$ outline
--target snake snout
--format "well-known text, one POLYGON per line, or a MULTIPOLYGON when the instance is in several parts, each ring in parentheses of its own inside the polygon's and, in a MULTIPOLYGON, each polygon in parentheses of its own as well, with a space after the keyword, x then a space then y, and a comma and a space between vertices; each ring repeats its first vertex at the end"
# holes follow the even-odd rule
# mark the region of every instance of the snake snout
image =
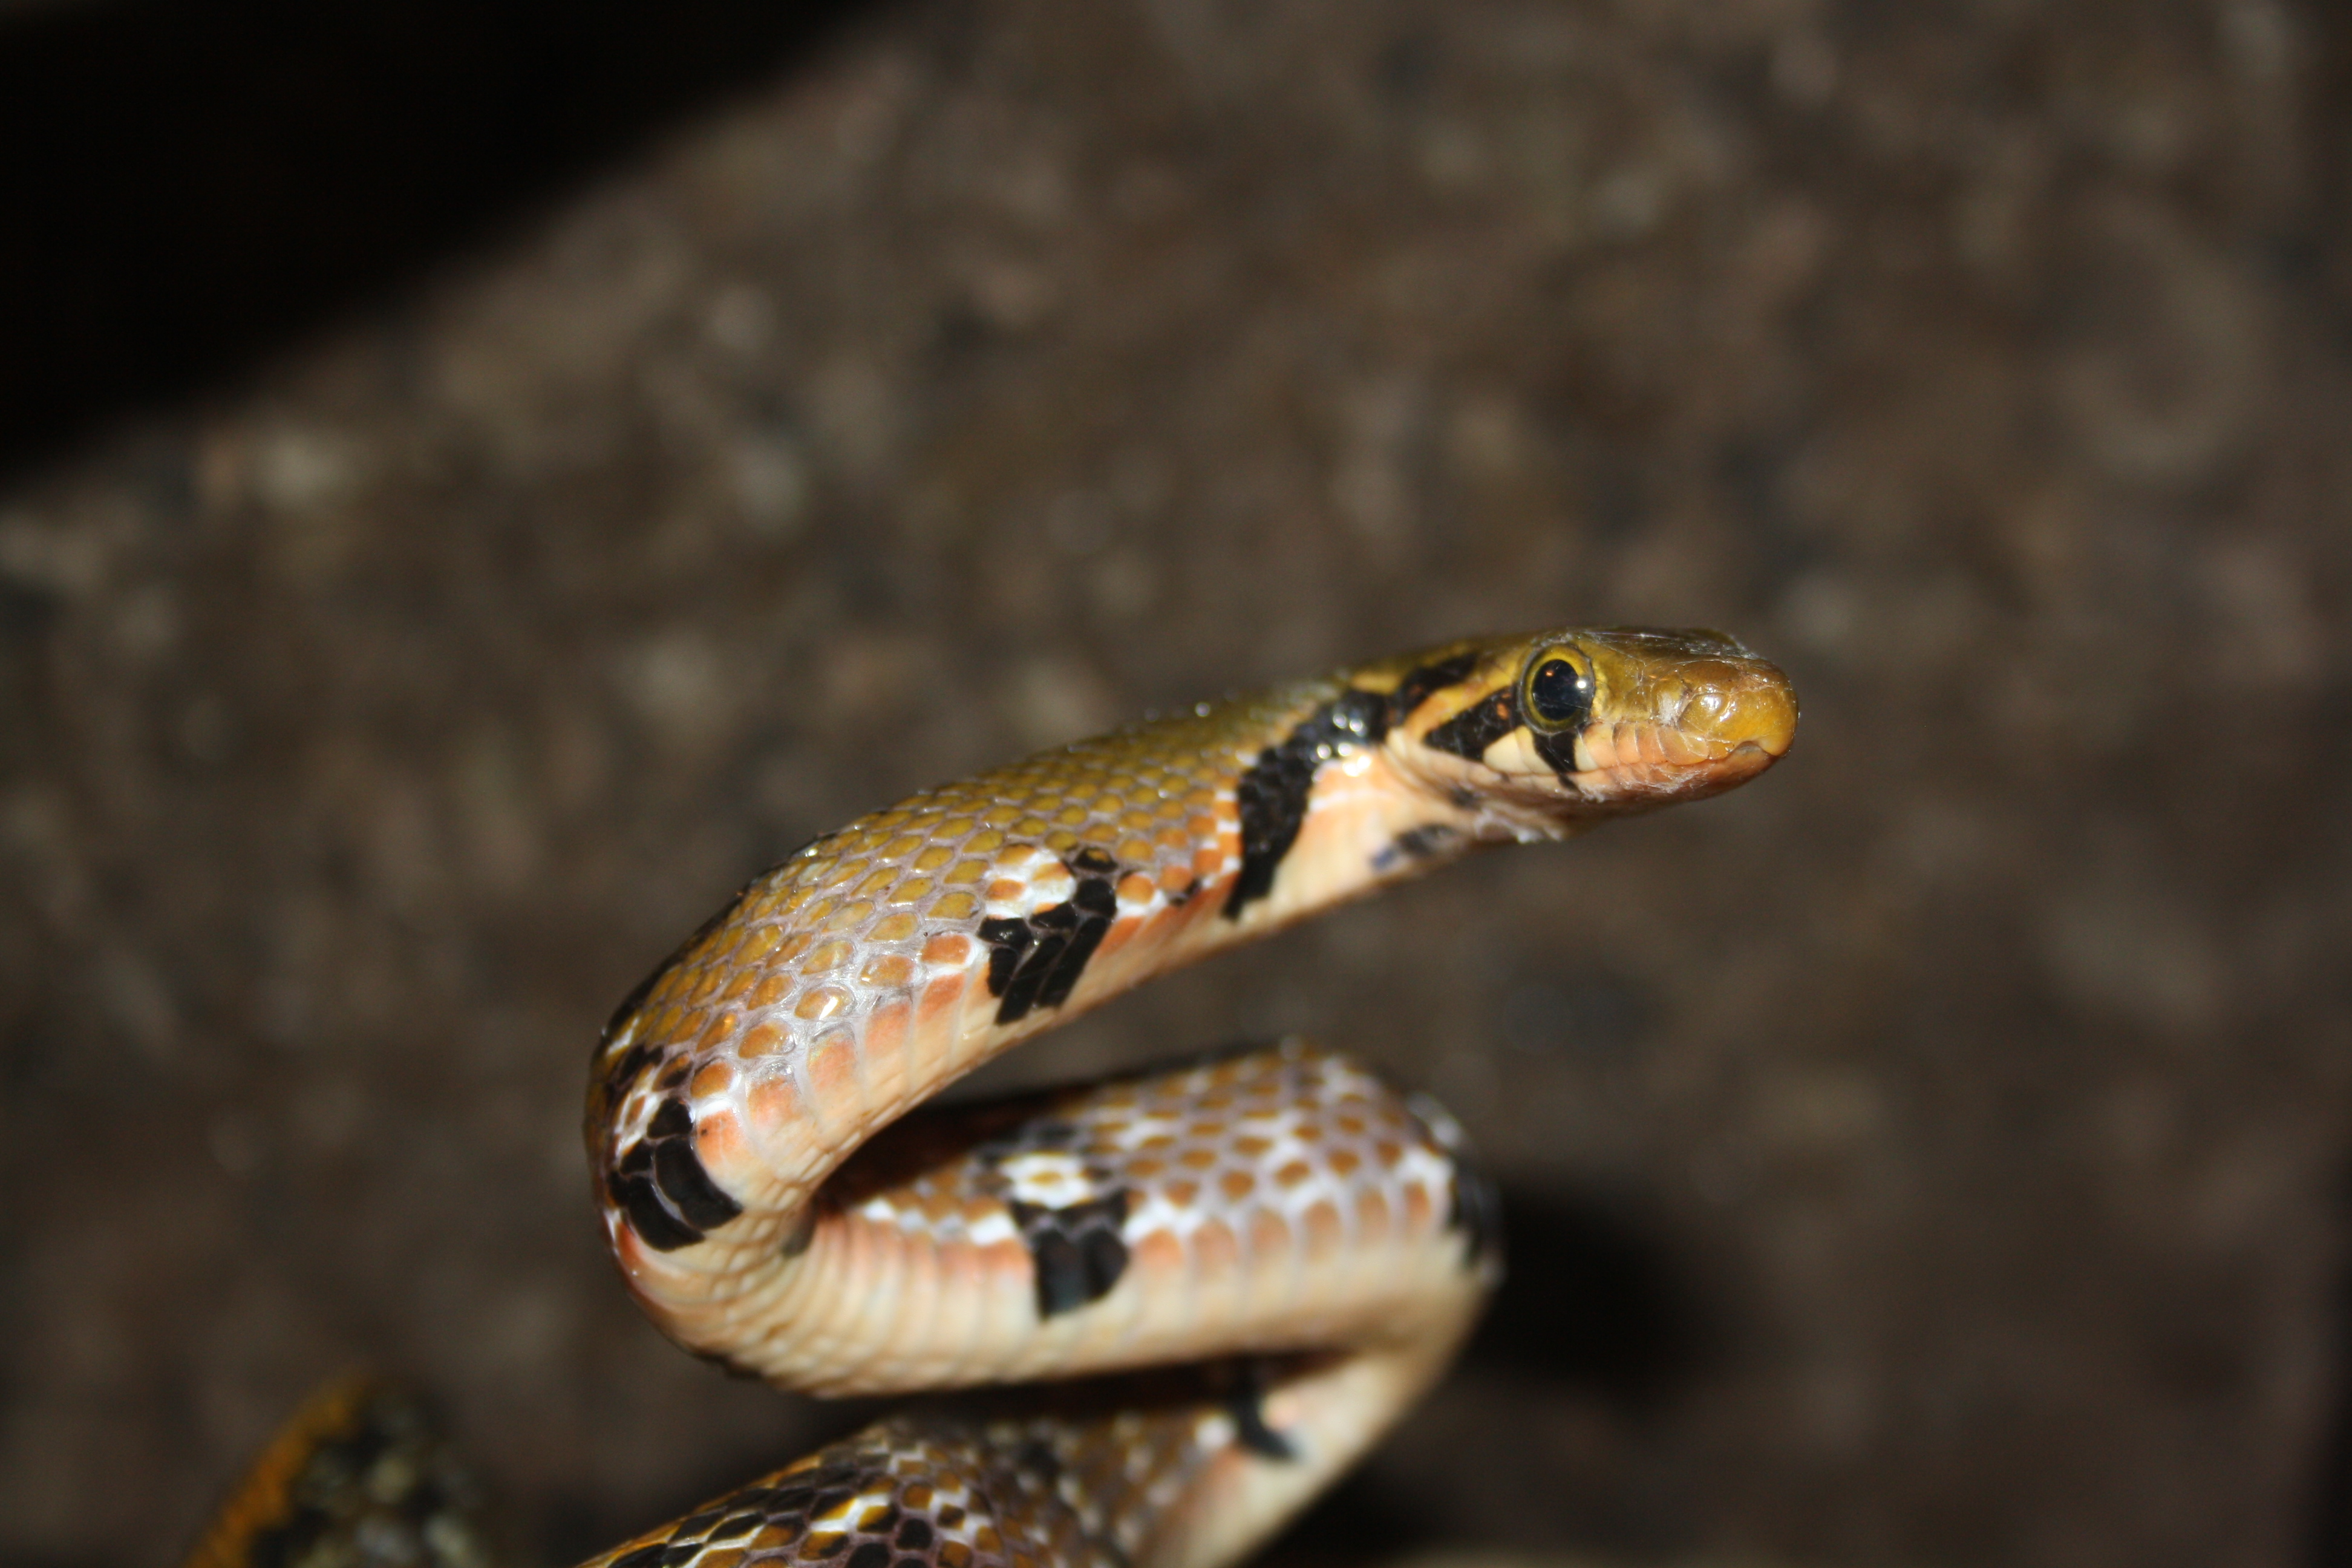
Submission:
POLYGON ((1729 760, 1745 752, 1755 754, 1759 766, 1783 755, 1792 742, 1800 712, 1793 689, 1780 668, 1752 656, 1737 658, 1693 660, 1675 679, 1661 681, 1657 689, 1659 722, 1665 731, 1682 738, 1685 745, 1712 758, 1729 760))

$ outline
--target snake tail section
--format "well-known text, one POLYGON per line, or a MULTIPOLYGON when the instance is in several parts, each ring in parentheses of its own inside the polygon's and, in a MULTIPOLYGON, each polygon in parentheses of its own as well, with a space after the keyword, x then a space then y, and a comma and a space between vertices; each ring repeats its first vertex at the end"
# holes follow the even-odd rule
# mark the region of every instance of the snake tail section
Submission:
POLYGON ((185 1562, 185 1568, 510 1568, 487 1527, 480 1483, 449 1447, 429 1412, 411 1391, 370 1374, 352 1374, 319 1388, 278 1434, 216 1512, 185 1562))

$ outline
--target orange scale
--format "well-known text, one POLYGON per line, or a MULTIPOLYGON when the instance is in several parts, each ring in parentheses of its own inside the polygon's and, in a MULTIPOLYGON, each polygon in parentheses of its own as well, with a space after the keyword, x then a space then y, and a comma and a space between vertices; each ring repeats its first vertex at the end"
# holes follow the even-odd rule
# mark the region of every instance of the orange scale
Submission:
POLYGON ((1163 1194, 1171 1205, 1181 1209, 1192 1207, 1198 1202, 1202 1187, 1197 1181, 1180 1179, 1168 1183, 1163 1194))
POLYGON ((859 972, 858 980, 867 984, 884 987, 902 986, 910 983, 915 975, 915 962, 908 957, 896 953, 879 955, 868 961, 859 972))
POLYGON ((853 890, 857 895, 866 898, 877 898, 887 892, 898 882, 901 873, 896 866, 885 866, 869 873, 853 890))
POLYGON ((1357 1228, 1360 1239, 1367 1245, 1378 1244, 1388 1240, 1391 1223, 1391 1212, 1387 1200, 1378 1189, 1367 1189, 1359 1195, 1356 1205, 1357 1228))
POLYGON ((809 988, 801 994, 793 1010, 795 1016, 812 1022, 820 1022, 835 1016, 848 1009, 854 999, 845 988, 838 985, 825 984, 809 988))
POLYGON ((867 1092, 876 1099, 896 1098, 911 1088, 904 1081, 908 1070, 903 1048, 914 1009, 908 1001, 899 1000, 877 1008, 867 1020, 857 1047, 876 1079, 867 1092))
POLYGON ((991 882, 985 891, 986 898, 992 902, 1017 903, 1024 899, 1030 889, 1025 881, 1006 878, 991 882))
POLYGON ((1242 1158, 1255 1160, 1261 1158, 1272 1149, 1274 1143, 1270 1139, 1254 1134, 1244 1134, 1234 1139, 1231 1146, 1234 1152, 1242 1158))
POLYGON ((1141 915, 1128 915, 1114 921, 1106 931, 1097 947, 1097 957, 1117 952, 1137 935, 1147 923, 1149 917, 1141 915))
POLYGON ((791 1079, 779 1077, 762 1079, 751 1086, 745 1101, 746 1112, 757 1135, 766 1142, 799 1131, 806 1113, 799 1090, 791 1079))
POLYGON ((1147 1183, 1154 1180, 1163 1173, 1165 1166, 1161 1161, 1145 1155, 1129 1161, 1126 1163, 1124 1174, 1129 1180, 1140 1183, 1147 1183))
POLYGON ((707 1169, 721 1172, 744 1172, 751 1155, 740 1126, 732 1111, 720 1110, 698 1119, 693 1134, 696 1152, 707 1169))
POLYGON ((788 963, 805 954, 817 940, 814 932, 805 929, 793 930, 781 942, 774 954, 775 961, 780 963, 788 963))
POLYGON ((1274 1178, 1276 1184, 1285 1188, 1296 1187, 1311 1178, 1314 1170, 1305 1161, 1294 1160, 1287 1163, 1276 1173, 1274 1178))
POLYGON ((919 955, 925 964, 935 967, 961 967, 970 961, 972 946, 971 939, 961 933, 940 932, 927 939, 919 955))
POLYGON ((1402 1145, 1397 1142, 1383 1140, 1374 1146, 1374 1158, 1382 1168, 1392 1169, 1401 1163, 1404 1151, 1402 1145))
POLYGON ((960 969, 935 977, 923 987, 917 1013, 917 1026, 929 1034, 942 1018, 951 1016, 961 1006, 971 983, 970 969, 960 969))
POLYGON ((772 1024, 761 1024, 747 1031, 736 1047, 736 1055, 740 1059, 751 1060, 771 1054, 780 1047, 785 1037, 781 1029, 772 1024))
POLYGON ((1273 1210, 1259 1207, 1252 1212, 1249 1222, 1249 1244, 1254 1255, 1260 1258, 1273 1258, 1286 1256, 1294 1243, 1291 1229, 1287 1222, 1273 1210))
POLYGON ((1238 1203, 1250 1196, 1255 1189, 1255 1178, 1249 1171, 1237 1169, 1225 1172, 1218 1180, 1218 1187, 1223 1195, 1230 1202, 1238 1203))
POLYGON ((814 1096, 829 1119, 858 1106, 864 1101, 857 1077, 857 1053, 854 1043, 842 1032, 826 1037, 812 1048, 807 1058, 807 1075, 814 1096))
POLYGON ((854 951, 853 944, 845 940, 835 939, 820 943, 800 966, 800 973, 804 975, 821 975, 838 968, 849 960, 854 951))
POLYGON ((1219 1158, 1214 1151, 1196 1148, 1187 1150, 1178 1157, 1176 1163, 1185 1169, 1202 1172, 1212 1169, 1219 1163, 1219 1158))
POLYGON ((1338 1251, 1346 1241, 1346 1226, 1337 1206, 1328 1199, 1316 1201, 1301 1218, 1306 1255, 1310 1260, 1326 1261, 1338 1251))
POLYGON ((771 973, 761 977, 749 998, 748 1005, 753 1009, 761 1010, 773 1007, 788 994, 791 984, 789 977, 782 973, 771 973))
POLYGON ((1219 876, 1223 869, 1226 855, 1223 847, 1214 844, 1202 844, 1194 853, 1192 863, 1192 875, 1204 882, 1219 876))
POLYGON ((1149 1272, 1172 1274, 1181 1271, 1186 1261, 1184 1246, 1173 1234, 1164 1229, 1155 1229, 1129 1243, 1129 1256, 1133 1262, 1149 1272))
POLYGON ((1179 894, 1194 880, 1194 874, 1186 863, 1171 863, 1161 868, 1157 878, 1158 885, 1162 891, 1172 896, 1179 894))
POLYGON ((1153 847, 1148 840, 1139 837, 1130 836, 1119 840, 1113 851, 1115 858, 1123 864, 1140 865, 1149 863, 1154 857, 1153 847))
POLYGON ((733 1034, 738 1025, 740 1015, 730 1011, 719 1014, 697 1040, 694 1048, 698 1052, 720 1048, 733 1034))
POLYGON ((734 971, 719 997, 721 1001, 740 1001, 758 982, 761 977, 760 970, 744 966, 734 971))
POLYGON ((1406 1189, 1404 1196, 1404 1222, 1409 1231, 1418 1232, 1427 1229, 1433 1212, 1433 1205, 1428 1190, 1418 1183, 1406 1189))
POLYGON ((1196 1269, 1213 1278, 1220 1274, 1229 1274, 1238 1267, 1240 1257, 1240 1241, 1233 1228, 1224 1220, 1213 1218, 1204 1222, 1192 1232, 1190 1241, 1196 1269))
POLYGON ((1352 1176, 1363 1163, 1361 1157, 1356 1151, 1343 1146, 1328 1151, 1325 1157, 1329 1170, 1336 1175, 1343 1179, 1352 1176))

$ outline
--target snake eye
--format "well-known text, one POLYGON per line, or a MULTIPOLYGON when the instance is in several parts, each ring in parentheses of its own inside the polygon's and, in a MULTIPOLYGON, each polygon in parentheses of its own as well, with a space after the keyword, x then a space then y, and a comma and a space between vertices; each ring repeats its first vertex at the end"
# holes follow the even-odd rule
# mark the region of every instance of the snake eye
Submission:
POLYGON ((1581 727, 1591 717, 1594 690, 1592 678, 1567 658, 1556 656, 1540 658, 1531 668, 1525 681, 1525 711, 1538 730, 1552 731, 1581 727))

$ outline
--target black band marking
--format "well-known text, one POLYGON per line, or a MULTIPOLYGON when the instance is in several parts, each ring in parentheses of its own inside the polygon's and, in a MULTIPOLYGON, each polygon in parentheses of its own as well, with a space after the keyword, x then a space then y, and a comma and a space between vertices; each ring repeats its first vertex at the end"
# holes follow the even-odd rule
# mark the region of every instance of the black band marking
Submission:
POLYGON ((1123 1188, 1101 1196, 1055 1209, 1011 1199, 1006 1205, 1033 1258, 1040 1320, 1080 1308, 1108 1294, 1124 1272, 1129 1253, 1120 1233, 1128 1213, 1129 1194, 1123 1188))
POLYGON ((1466 1243, 1464 1260, 1465 1268, 1475 1269, 1490 1259, 1499 1259, 1504 1240, 1500 1194, 1493 1184, 1457 1151, 1450 1154, 1454 1163, 1447 1226, 1464 1232, 1466 1243))
POLYGON ((1377 693, 1351 689, 1310 712, 1280 743, 1264 749, 1236 784, 1236 805, 1242 840, 1242 865, 1222 912, 1227 920, 1238 920, 1247 904, 1269 893, 1278 867, 1295 843, 1302 825, 1316 773, 1325 763, 1358 746, 1378 742, 1388 731, 1387 700, 1377 693))
POLYGON ((1314 710, 1278 744, 1265 748, 1236 784, 1236 804, 1242 837, 1243 864, 1223 910, 1225 919, 1239 919, 1250 901, 1267 896, 1281 863, 1297 839, 1317 772, 1330 759, 1360 746, 1378 743, 1438 690, 1465 679, 1476 668, 1478 655, 1469 651, 1410 670, 1386 695, 1353 688, 1314 710))
POLYGON ((1465 680, 1477 666, 1478 656, 1473 651, 1411 670, 1386 700, 1387 728, 1401 724, 1435 691, 1465 680))
POLYGON ((1261 1363, 1245 1359, 1234 1366, 1225 1401, 1225 1408, 1234 1425, 1236 1440, 1242 1448, 1264 1458, 1286 1462, 1297 1460, 1297 1451, 1288 1438, 1267 1425, 1265 1415, 1265 1379, 1261 1363))
POLYGON ((740 1214, 741 1205, 714 1183, 702 1164, 694 1145, 691 1113, 681 1099, 667 1099, 649 1121, 644 1137, 619 1160, 607 1178, 607 1192, 642 1239, 658 1251, 673 1251, 698 1242, 740 1214))
POLYGON ((1000 1026, 1018 1021, 1037 1007, 1057 1007, 1066 1002, 1117 913, 1116 859, 1097 847, 1080 849, 1066 865, 1077 880, 1070 898, 1024 919, 992 918, 982 921, 976 934, 992 948, 987 982, 990 993, 1001 999, 995 1020, 1000 1026))
POLYGON ((976 934, 992 948, 987 983, 991 994, 1000 996, 1003 994, 1024 956, 1034 941, 1034 934, 1027 921, 1007 918, 988 918, 981 922, 976 934))
POLYGON ((1420 859, 1441 853, 1457 842, 1463 837, 1460 829, 1449 824, 1433 823, 1416 826, 1400 833, 1391 843, 1394 850, 1410 858, 1420 859))
POLYGON ((1560 781, 1573 791, 1576 787, 1567 775, 1578 770, 1574 755, 1575 742, 1582 729, 1572 728, 1549 734, 1533 731, 1534 748, 1540 758, 1559 774, 1560 781))
POLYGON ((1502 689, 1430 731, 1423 739, 1430 747, 1474 761, 1482 761, 1488 747, 1522 724, 1515 684, 1502 689))

